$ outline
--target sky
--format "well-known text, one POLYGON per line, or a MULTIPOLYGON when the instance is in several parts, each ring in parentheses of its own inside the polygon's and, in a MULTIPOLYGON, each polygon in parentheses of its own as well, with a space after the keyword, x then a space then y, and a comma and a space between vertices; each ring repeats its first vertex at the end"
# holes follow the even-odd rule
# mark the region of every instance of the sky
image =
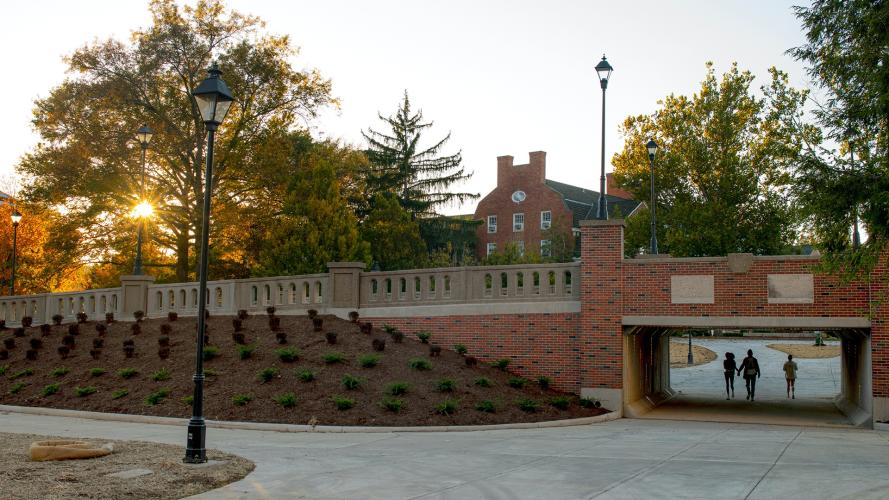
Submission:
MULTIPOLYGON (((765 83, 768 67, 775 66, 787 72, 794 87, 811 87, 803 65, 784 53, 805 40, 791 7, 804 0, 543 1, 455 0, 446 2, 377 0, 371 2, 359 0, 228 0, 227 6, 265 19, 269 33, 288 34, 301 53, 292 61, 295 68, 316 68, 333 83, 333 94, 341 100, 341 108, 325 110, 310 126, 316 137, 335 138, 363 147, 361 131, 371 127, 382 130, 377 114, 392 115, 406 89, 414 106, 436 125, 428 132, 428 141, 452 134, 447 154, 462 149, 465 169, 473 174, 471 180, 453 190, 486 194, 496 186, 496 156, 513 155, 517 164, 527 162, 529 151, 547 151, 547 178, 598 191, 600 170, 602 95, 594 69, 604 53, 614 69, 607 91, 605 127, 606 171, 612 170, 607 159, 624 147, 617 129, 626 116, 654 113, 658 100, 672 93, 692 95, 705 75, 705 62, 712 61, 720 74, 734 62, 756 75, 755 87, 765 83)), ((68 76, 63 58, 82 45, 107 38, 128 39, 132 30, 149 25, 146 0, 40 0, 5 4, 0 41, 6 72, 0 83, 4 115, 0 125, 0 189, 16 191, 15 164, 38 142, 30 123, 34 100, 45 96, 68 76)), ((444 214, 473 213, 476 201, 444 208, 444 214)))

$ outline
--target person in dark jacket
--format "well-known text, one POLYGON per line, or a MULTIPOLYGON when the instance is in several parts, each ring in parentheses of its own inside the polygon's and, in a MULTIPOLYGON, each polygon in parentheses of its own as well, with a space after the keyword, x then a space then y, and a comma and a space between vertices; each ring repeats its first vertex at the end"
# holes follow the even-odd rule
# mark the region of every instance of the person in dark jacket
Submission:
POLYGON ((755 395, 755 389, 756 379, 760 377, 761 374, 757 359, 753 355, 752 350, 747 350, 747 357, 743 360, 741 365, 738 369, 738 374, 743 374, 747 391, 747 399, 753 402, 755 395))
POLYGON ((726 401, 734 397, 734 380, 735 374, 738 368, 735 359, 735 355, 730 352, 725 352, 725 359, 723 363, 726 388, 726 401))

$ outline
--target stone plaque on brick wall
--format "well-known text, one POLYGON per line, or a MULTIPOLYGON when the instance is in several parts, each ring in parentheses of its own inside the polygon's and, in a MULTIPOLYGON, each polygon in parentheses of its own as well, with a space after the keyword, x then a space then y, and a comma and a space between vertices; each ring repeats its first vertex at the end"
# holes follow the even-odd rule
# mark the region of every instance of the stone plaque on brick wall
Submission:
POLYGON ((710 304, 714 303, 714 275, 673 275, 671 278, 671 299, 673 304, 710 304))
POLYGON ((788 303, 814 303, 814 282, 812 274, 772 274, 768 276, 768 302, 773 304, 788 303))

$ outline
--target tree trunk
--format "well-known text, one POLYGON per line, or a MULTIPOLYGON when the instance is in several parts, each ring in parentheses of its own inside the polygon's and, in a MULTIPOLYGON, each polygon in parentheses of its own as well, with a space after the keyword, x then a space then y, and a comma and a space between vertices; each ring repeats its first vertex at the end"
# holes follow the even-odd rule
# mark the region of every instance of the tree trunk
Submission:
POLYGON ((183 283, 188 281, 189 267, 189 237, 188 239, 189 230, 188 223, 183 223, 180 226, 176 242, 176 255, 177 259, 176 266, 176 278, 178 282, 183 283))

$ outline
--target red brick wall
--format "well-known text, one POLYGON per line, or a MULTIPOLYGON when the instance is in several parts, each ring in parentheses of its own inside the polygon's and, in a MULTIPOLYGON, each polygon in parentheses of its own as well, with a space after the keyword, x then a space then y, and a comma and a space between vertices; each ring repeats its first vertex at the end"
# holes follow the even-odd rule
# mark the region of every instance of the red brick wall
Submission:
POLYGON ((621 303, 624 292, 624 284, 621 278, 623 267, 623 233, 624 225, 622 220, 582 221, 581 238, 581 324, 580 333, 581 362, 580 367, 582 387, 597 388, 622 388, 623 346, 621 303))
POLYGON ((524 241, 526 252, 540 253, 540 240, 544 238, 540 224, 541 211, 551 211, 554 225, 559 220, 563 222, 563 226, 570 229, 572 215, 559 194, 545 185, 545 152, 531 152, 529 163, 524 165, 513 164, 513 156, 498 156, 498 176, 497 187, 479 202, 474 217, 485 222, 477 228, 478 243, 477 248, 477 258, 485 258, 487 242, 496 243, 498 251, 502 251, 509 242, 524 241), (514 213, 523 213, 525 218, 524 230, 520 232, 513 232, 513 217, 514 213), (496 233, 487 233, 487 215, 497 215, 498 225, 496 233), (512 202, 511 195, 519 189, 526 193, 526 200, 520 203, 512 202))
POLYGON ((511 359, 509 370, 529 379, 545 376, 553 379, 555 388, 571 392, 579 392, 579 363, 580 353, 578 338, 579 315, 575 313, 546 313, 540 314, 449 316, 405 318, 369 318, 377 328, 387 324, 397 327, 408 335, 421 331, 432 332, 431 342, 451 350, 455 344, 465 344, 468 349, 468 354, 476 357, 483 363, 506 357, 511 359))
POLYGON ((754 260, 750 269, 744 273, 733 273, 729 269, 726 261, 696 262, 691 261, 670 263, 642 260, 630 261, 623 266, 626 292, 623 296, 623 315, 641 315, 714 316, 809 316, 860 317, 867 316, 869 295, 868 283, 860 282, 842 286, 834 279, 818 274, 814 274, 815 300, 813 304, 768 304, 767 274, 803 274, 812 273, 817 260, 785 259, 754 260), (714 304, 671 304, 671 279, 671 275, 714 275, 714 304))
POLYGON ((885 254, 880 263, 875 269, 870 278, 870 294, 872 302, 871 317, 871 335, 873 390, 873 397, 889 397, 889 261, 885 254))

